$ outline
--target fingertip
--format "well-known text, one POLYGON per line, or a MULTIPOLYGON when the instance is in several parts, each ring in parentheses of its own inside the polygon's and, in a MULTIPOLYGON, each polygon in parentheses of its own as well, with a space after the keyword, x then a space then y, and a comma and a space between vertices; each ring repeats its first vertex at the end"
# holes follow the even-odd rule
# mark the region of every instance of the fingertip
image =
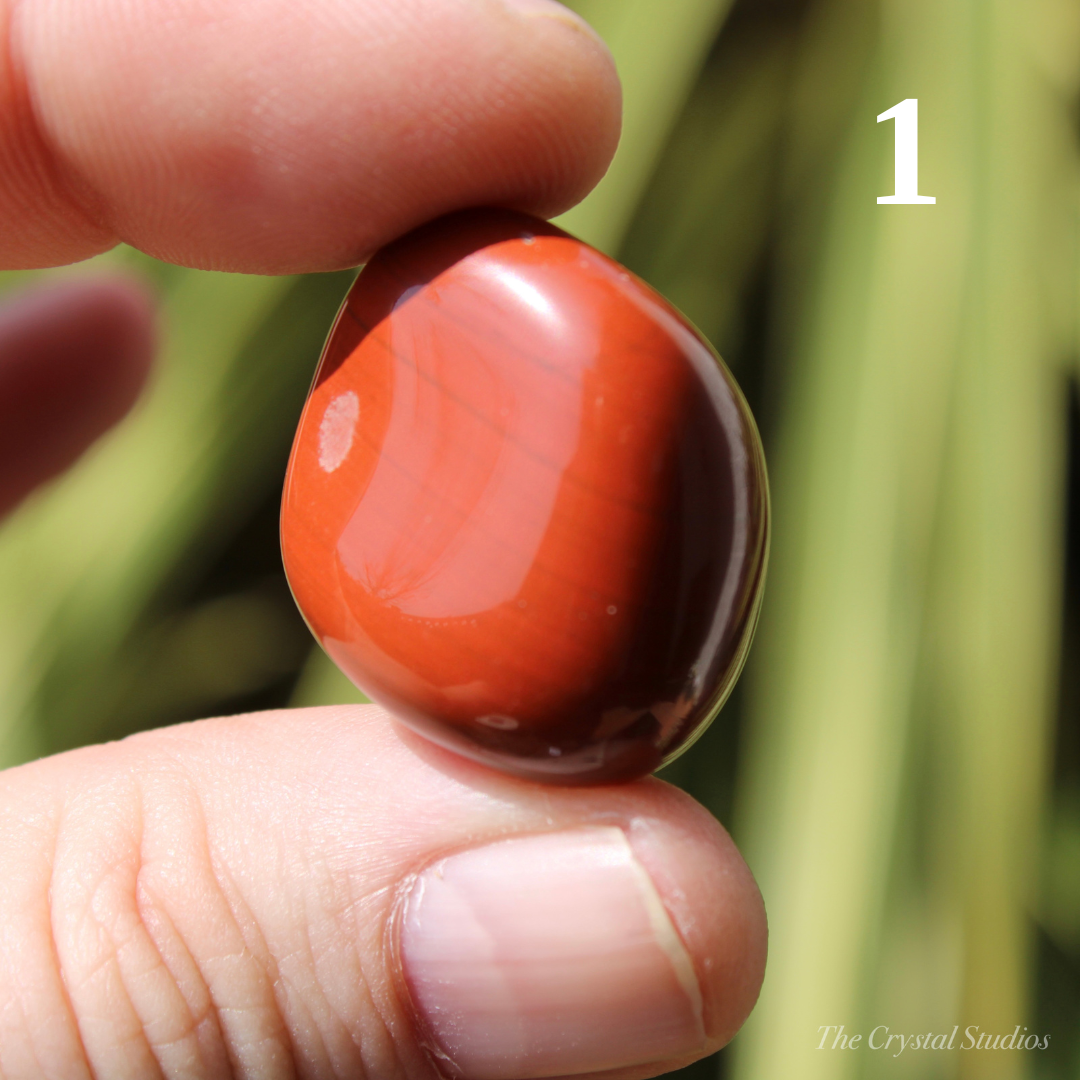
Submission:
POLYGON ((720 1048, 734 1035, 754 1005, 764 972, 765 913, 749 872, 722 830, 712 830, 678 812, 657 817, 636 817, 623 826, 582 823, 573 828, 519 835, 456 851, 425 868, 411 885, 399 918, 402 973, 425 1047, 454 1074, 472 1080, 604 1074, 612 1080, 656 1074, 689 1063, 720 1048))
POLYGON ((562 65, 539 62, 551 79, 550 100, 560 118, 569 153, 564 175, 547 200, 508 207, 551 218, 575 205, 597 184, 609 167, 619 141, 622 119, 622 89, 615 62, 606 44, 586 20, 556 0, 501 0, 515 17, 532 49, 546 58, 564 57, 562 65))
POLYGON ((365 0, 324 0, 300 6, 277 0, 251 6, 239 0, 215 0, 166 20, 126 2, 81 6, 65 0, 43 0, 20 7, 12 44, 25 74, 43 146, 98 228, 167 261, 213 269, 280 274, 352 266, 394 237, 449 210, 495 204, 551 217, 579 200, 604 175, 618 140, 621 100, 613 61, 602 43, 565 9, 554 18, 514 9, 499 0, 365 0))
POLYGON ((140 394, 151 368, 157 340, 155 301, 147 285, 131 277, 104 276, 49 286, 14 301, 11 312, 12 346, 17 340, 26 361, 37 360, 44 368, 36 385, 73 400, 81 397, 86 403, 79 427, 88 443, 124 417, 140 394))
POLYGON ((140 390, 149 372, 157 341, 156 300, 147 284, 137 278, 116 275, 91 278, 54 287, 49 301, 57 314, 57 325, 66 321, 71 331, 85 332, 103 361, 106 356, 115 380, 112 387, 118 398, 118 405, 126 411, 140 390))
POLYGON ((155 345, 154 302, 145 287, 126 278, 103 278, 41 287, 13 297, 0 311, 0 513, 11 508, 33 489, 66 469, 96 440, 123 417, 136 401, 150 371, 155 345))
POLYGON ((763 900, 753 876, 727 831, 707 810, 683 792, 652 778, 646 785, 664 789, 658 812, 632 817, 626 830, 635 854, 652 879, 692 959, 702 996, 704 1023, 710 1053, 726 1044, 738 1031, 756 1003, 764 975, 767 950, 767 921, 763 900))

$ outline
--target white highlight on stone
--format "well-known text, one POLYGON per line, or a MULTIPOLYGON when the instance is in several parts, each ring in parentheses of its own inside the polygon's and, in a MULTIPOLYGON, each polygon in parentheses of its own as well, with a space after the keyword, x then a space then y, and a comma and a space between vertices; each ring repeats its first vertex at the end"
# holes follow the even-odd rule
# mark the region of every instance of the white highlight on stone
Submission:
POLYGON ((501 730, 516 730, 519 726, 519 721, 513 717, 497 714, 491 714, 483 716, 477 717, 478 722, 490 728, 501 730))
POLYGON ((359 401, 357 395, 350 390, 333 399, 327 407, 319 427, 318 454, 319 465, 326 473, 331 473, 341 466, 349 454, 353 443, 356 425, 359 418, 359 401))

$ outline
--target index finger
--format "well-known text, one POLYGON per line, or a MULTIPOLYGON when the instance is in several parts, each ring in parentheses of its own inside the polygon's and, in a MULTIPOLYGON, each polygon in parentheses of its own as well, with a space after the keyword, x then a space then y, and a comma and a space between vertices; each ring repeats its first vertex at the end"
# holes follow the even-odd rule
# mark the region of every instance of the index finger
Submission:
POLYGON ((505 205, 549 217, 577 201, 603 175, 618 138, 620 96, 611 56, 581 20, 551 0, 187 0, 0 0, 0 143, 0 265, 11 269, 81 260, 122 240, 168 262, 264 274, 323 270, 355 264, 387 240, 442 212, 469 205, 505 205))

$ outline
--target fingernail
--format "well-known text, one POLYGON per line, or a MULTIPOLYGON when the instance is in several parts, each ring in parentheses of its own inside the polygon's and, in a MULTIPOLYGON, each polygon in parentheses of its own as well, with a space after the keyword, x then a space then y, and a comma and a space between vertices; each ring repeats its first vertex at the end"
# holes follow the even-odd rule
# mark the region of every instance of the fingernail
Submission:
POLYGON ((705 1046, 701 997, 692 962, 649 876, 619 828, 585 828, 501 841, 446 858, 421 873, 404 906, 400 944, 406 982, 433 1053, 451 1073, 473 1080, 508 1080, 585 1073, 678 1058, 705 1046))
POLYGON ((502 0, 508 9, 516 13, 527 17, 540 16, 554 18, 574 28, 585 32, 597 40, 601 40, 595 30, 582 18, 557 0, 502 0))

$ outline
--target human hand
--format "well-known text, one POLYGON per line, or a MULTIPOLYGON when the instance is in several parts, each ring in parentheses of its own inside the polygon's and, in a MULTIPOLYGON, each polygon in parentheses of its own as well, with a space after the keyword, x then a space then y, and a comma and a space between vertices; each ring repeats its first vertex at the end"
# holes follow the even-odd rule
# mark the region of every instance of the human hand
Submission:
MULTIPOLYGON (((615 788, 551 789, 496 775, 418 740, 373 706, 278 712, 191 724, 36 762, 0 776, 0 1076, 434 1076, 437 1068, 473 1079, 571 1075, 652 1076, 715 1050, 735 1032, 757 996, 765 955, 764 909, 749 873, 724 831, 693 801, 655 779, 615 788)), ((491 0, 365 0, 81 4, 74 0, 26 0, 5 10, 7 72, 0 83, 0 257, 6 267, 45 266, 85 257, 122 239, 160 257, 195 266, 274 273, 348 266, 409 227, 457 206, 498 203, 549 215, 575 202, 603 173, 618 134, 618 86, 606 51, 562 9, 534 0, 520 9, 491 0)), ((128 284, 95 282, 20 298, 0 314, 0 509, 70 462, 133 401, 153 352, 149 302, 128 284)))

